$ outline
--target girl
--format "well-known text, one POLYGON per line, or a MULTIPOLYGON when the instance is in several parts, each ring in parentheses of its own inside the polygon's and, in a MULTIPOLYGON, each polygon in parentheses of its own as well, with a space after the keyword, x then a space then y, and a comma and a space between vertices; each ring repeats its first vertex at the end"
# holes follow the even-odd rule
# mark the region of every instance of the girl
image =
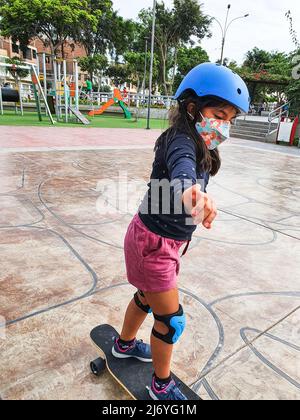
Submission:
POLYGON ((184 255, 197 225, 201 223, 206 229, 210 229, 217 214, 216 204, 205 192, 210 177, 217 174, 221 166, 218 145, 229 137, 230 122, 241 112, 248 112, 250 102, 248 89, 242 79, 228 68, 216 64, 204 63, 193 69, 182 82, 175 96, 178 101, 178 107, 171 120, 171 127, 157 140, 155 148, 155 159, 148 191, 139 209, 129 226, 125 239, 125 255, 128 281, 138 289, 127 310, 120 338, 116 340, 112 352, 115 357, 124 358, 134 357, 144 362, 153 362, 154 372, 151 386, 149 390, 151 398, 155 400, 182 400, 186 399, 171 376, 170 366, 173 347, 182 334, 186 323, 183 309, 179 302, 179 295, 176 282, 179 271, 179 250, 185 244, 184 255), (146 317, 152 311, 155 319, 151 337, 151 346, 135 339, 138 331, 146 317))

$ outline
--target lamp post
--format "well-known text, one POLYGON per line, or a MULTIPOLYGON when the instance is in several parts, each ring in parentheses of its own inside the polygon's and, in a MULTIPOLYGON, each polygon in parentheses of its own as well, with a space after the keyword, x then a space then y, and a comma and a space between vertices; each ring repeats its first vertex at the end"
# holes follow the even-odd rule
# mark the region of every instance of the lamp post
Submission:
POLYGON ((142 87, 143 95, 143 105, 144 107, 145 97, 146 82, 147 64, 147 60, 148 48, 148 44, 149 38, 147 37, 145 37, 145 58, 144 75, 142 87))
POLYGON ((156 0, 153 0, 153 14, 152 29, 151 50, 150 72, 149 81, 149 89, 148 106, 147 125, 147 129, 150 129, 150 122, 151 102, 152 90, 153 72, 154 52, 155 36, 155 32, 156 12, 156 0))
POLYGON ((226 18, 224 28, 218 19, 214 17, 213 18, 219 25, 221 29, 222 33, 222 45, 221 54, 220 63, 223 64, 224 53, 224 49, 225 45, 226 37, 228 29, 234 21, 241 19, 243 19, 249 17, 249 14, 246 14, 242 16, 237 17, 233 19, 228 23, 229 11, 230 13, 231 6, 232 5, 228 4, 226 18))

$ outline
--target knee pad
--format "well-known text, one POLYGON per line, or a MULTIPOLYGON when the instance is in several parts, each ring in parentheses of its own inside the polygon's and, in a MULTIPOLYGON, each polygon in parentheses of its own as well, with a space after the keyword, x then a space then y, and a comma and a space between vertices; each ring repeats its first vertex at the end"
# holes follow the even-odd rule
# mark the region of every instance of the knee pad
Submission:
POLYGON ((165 324, 169 329, 168 334, 164 335, 157 332, 153 327, 152 333, 155 337, 169 344, 174 344, 178 341, 184 330, 186 325, 186 318, 181 305, 180 304, 179 309, 176 313, 171 315, 161 316, 154 314, 154 318, 159 321, 165 324))
POLYGON ((142 295, 140 296, 144 296, 143 293, 140 292, 140 291, 135 293, 134 298, 136 304, 140 309, 148 314, 152 313, 152 311, 149 305, 144 305, 140 300, 138 294, 139 293, 142 295))

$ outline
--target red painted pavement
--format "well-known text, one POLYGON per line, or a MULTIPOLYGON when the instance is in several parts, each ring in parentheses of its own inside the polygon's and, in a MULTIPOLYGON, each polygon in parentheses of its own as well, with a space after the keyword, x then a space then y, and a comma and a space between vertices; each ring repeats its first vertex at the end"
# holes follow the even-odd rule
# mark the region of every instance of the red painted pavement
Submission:
POLYGON ((50 147, 60 148, 67 147, 100 146, 152 146, 161 133, 161 130, 125 129, 97 128, 90 128, 86 129, 82 128, 39 127, 22 127, 0 126, 0 148, 50 147))

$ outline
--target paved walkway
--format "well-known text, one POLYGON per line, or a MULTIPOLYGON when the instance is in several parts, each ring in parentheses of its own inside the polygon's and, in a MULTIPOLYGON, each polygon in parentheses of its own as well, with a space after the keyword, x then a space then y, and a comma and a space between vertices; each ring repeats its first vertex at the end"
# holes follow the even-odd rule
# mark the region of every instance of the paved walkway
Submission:
POLYGON ((7 148, 47 148, 51 149, 84 148, 90 148, 110 146, 147 146, 153 145, 154 138, 158 137, 161 132, 160 130, 119 129, 101 128, 83 128, 39 127, 16 127, 0 126, 0 149, 7 148))
MULTIPOLYGON (((128 225, 145 191, 153 161, 153 145, 159 131, 94 129, 0 128, 0 256, 1 262, 0 285, 0 399, 76 399, 115 400, 129 398, 107 373, 96 379, 89 373, 89 362, 98 355, 89 339, 89 332, 97 324, 110 323, 120 330, 125 310, 135 291, 127 282, 123 252, 123 240, 128 225), (118 170, 127 176, 131 205, 126 211, 118 212, 107 185, 112 181, 118 182, 118 170), (97 210, 99 202, 111 205, 109 214, 99 214, 97 210)), ((209 181, 208 192, 216 201, 220 213, 211 231, 198 227, 188 253, 182 260, 179 282, 181 302, 187 316, 187 326, 183 338, 175 348, 172 369, 205 399, 300 399, 300 371, 299 366, 300 344, 300 189, 299 150, 233 139, 220 147, 223 162, 221 172, 209 181)), ((153 320, 149 315, 138 336, 148 342, 153 320)))

